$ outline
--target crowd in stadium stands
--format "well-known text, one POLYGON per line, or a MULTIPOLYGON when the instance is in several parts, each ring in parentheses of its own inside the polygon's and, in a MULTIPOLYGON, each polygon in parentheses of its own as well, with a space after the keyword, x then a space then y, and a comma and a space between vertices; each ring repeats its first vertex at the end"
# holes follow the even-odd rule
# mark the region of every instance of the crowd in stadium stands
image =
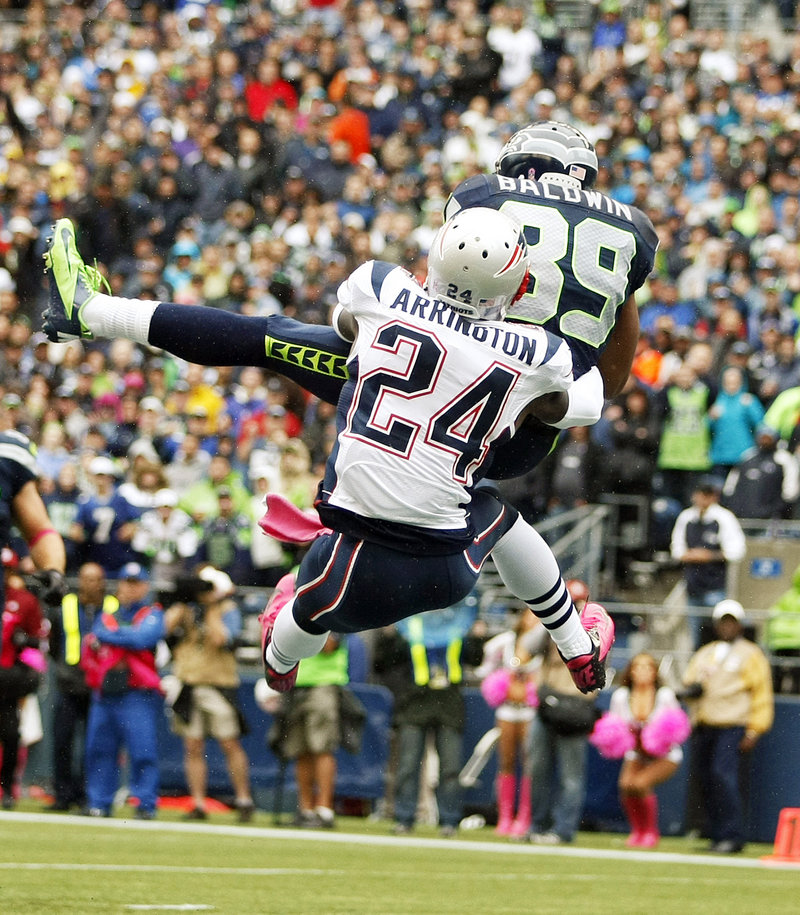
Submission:
POLYGON ((369 256, 396 261, 424 277, 427 248, 450 190, 466 175, 492 169, 499 149, 516 129, 538 118, 563 119, 582 129, 596 146, 601 165, 596 187, 623 206, 635 204, 651 217, 661 240, 655 268, 640 297, 642 334, 630 382, 590 433, 572 430, 540 472, 508 489, 508 496, 532 519, 612 492, 665 497, 680 511, 699 476, 716 475, 741 517, 796 517, 800 400, 800 115, 800 39, 789 28, 773 41, 744 32, 694 30, 686 10, 675 3, 598 4, 587 51, 573 54, 555 5, 422 0, 399 3, 121 3, 23 3, 4 21, 0 65, 0 386, 7 424, 27 432, 39 445, 43 495, 70 548, 70 572, 86 560, 99 560, 109 574, 131 559, 144 559, 166 577, 197 561, 210 561, 240 584, 273 584, 293 560, 281 545, 255 535, 262 493, 276 488, 306 507, 333 437, 333 410, 282 379, 255 369, 202 369, 125 341, 50 345, 39 328, 47 291, 41 259, 50 225, 61 215, 75 220, 82 253, 101 267, 117 295, 211 305, 245 314, 283 313, 325 323, 340 280, 369 256), (112 540, 101 543, 90 522, 92 500, 113 496, 112 540), (772 456, 781 475, 753 486, 752 475, 739 472, 755 449, 772 456))
POLYGON ((130 560, 147 564, 158 587, 203 562, 225 571, 237 585, 273 586, 295 560, 286 546, 261 535, 257 523, 264 493, 276 489, 306 508, 335 435, 334 410, 283 379, 251 367, 204 369, 126 341, 49 344, 40 326, 48 292, 41 261, 51 224, 63 215, 75 220, 82 255, 102 269, 116 295, 219 307, 247 315, 281 313, 326 323, 340 281, 368 257, 401 263, 420 278, 448 194, 463 177, 493 169, 498 151, 517 129, 537 119, 562 119, 580 128, 597 147, 600 164, 596 190, 646 211, 661 238, 654 271, 639 296, 642 333, 631 379, 593 430, 571 430, 540 471, 504 486, 507 495, 531 520, 614 493, 669 500, 675 518, 699 481, 712 477, 739 518, 800 518, 797 460, 800 447, 800 46, 792 2, 774 4, 784 29, 767 38, 746 30, 694 29, 689 5, 679 2, 595 2, 586 43, 577 43, 551 0, 522 4, 481 0, 284 0, 280 2, 0 2, 0 417, 38 443, 42 496, 69 549, 69 573, 95 562, 111 577, 130 560))

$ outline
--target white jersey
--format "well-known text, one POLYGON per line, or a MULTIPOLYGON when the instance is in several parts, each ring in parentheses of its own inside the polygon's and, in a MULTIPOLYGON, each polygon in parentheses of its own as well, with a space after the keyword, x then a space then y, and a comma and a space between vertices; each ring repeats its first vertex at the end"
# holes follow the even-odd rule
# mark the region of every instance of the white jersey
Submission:
POLYGON ((544 393, 568 390, 572 380, 572 360, 568 345, 540 327, 465 320, 443 302, 430 299, 421 285, 405 269, 374 260, 359 267, 339 288, 339 307, 355 318, 359 330, 348 361, 351 381, 345 386, 339 406, 339 431, 337 444, 327 466, 322 498, 329 504, 361 516, 436 530, 464 530, 468 490, 483 474, 481 469, 493 441, 511 435, 523 408, 544 393))

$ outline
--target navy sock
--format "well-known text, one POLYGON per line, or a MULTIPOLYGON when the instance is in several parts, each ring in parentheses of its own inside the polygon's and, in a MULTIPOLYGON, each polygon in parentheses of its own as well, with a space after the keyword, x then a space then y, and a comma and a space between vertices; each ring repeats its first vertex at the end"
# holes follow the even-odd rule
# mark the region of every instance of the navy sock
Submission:
POLYGON ((350 347, 329 326, 306 324, 282 315, 263 317, 245 316, 208 307, 160 303, 154 312, 150 326, 149 343, 193 363, 204 365, 250 365, 262 367, 283 375, 321 399, 336 404, 342 386, 347 377, 345 362, 350 347))

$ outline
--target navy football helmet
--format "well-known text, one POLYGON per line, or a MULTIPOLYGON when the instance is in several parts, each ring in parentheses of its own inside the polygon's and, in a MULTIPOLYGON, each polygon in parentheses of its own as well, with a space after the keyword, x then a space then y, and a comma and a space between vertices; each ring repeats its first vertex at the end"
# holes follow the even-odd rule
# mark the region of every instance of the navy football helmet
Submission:
POLYGON ((502 149, 495 163, 495 172, 501 175, 514 178, 521 177, 533 180, 548 180, 555 183, 566 183, 583 188, 590 188, 597 177, 598 161, 595 148, 579 130, 567 124, 556 121, 541 121, 522 128, 513 135, 502 149), (571 179, 568 183, 564 178, 571 179))

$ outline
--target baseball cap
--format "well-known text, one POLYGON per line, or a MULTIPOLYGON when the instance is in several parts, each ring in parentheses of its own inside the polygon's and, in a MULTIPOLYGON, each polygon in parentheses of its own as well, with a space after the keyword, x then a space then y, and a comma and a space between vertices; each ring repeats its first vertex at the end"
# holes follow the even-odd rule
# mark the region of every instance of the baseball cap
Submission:
POLYGON ((17 233, 32 236, 36 234, 36 230, 31 220, 23 216, 17 216, 10 219, 7 226, 8 231, 13 235, 17 233))
POLYGON ((552 107, 556 105, 557 98, 554 92, 549 89, 542 89, 535 94, 533 100, 535 105, 552 107))
POLYGON ((212 599, 220 600, 235 593, 236 587, 229 576, 223 571, 208 566, 201 570, 198 577, 212 586, 212 599))
POLYGON ((139 407, 141 411, 151 411, 161 413, 165 410, 162 403, 157 397, 151 396, 145 396, 140 402, 139 407))
POLYGON ((713 620, 719 620, 726 616, 731 616, 740 622, 744 620, 745 614, 742 604, 734 599, 724 599, 714 606, 712 617, 713 620))
POLYGON ((163 117, 157 117, 152 122, 150 126, 151 133, 163 133, 171 135, 172 131, 172 126, 169 120, 163 117))
POLYGON ((101 475, 116 476, 116 467, 114 463, 110 458, 103 456, 93 458, 89 465, 89 472, 94 475, 101 475))
POLYGON ((129 372, 124 376, 123 383, 125 388, 133 388, 140 389, 144 388, 145 384, 143 376, 138 372, 129 372))
POLYGON ((736 341, 731 347, 730 352, 735 355, 750 355, 751 349, 748 343, 744 341, 736 341))
POLYGON ((178 501, 176 493, 173 490, 166 488, 157 491, 154 496, 154 507, 175 507, 178 501))
POLYGON ((186 256, 193 257, 197 257, 200 253, 197 245, 193 242, 186 240, 180 240, 173 245, 172 253, 175 257, 186 256))
POLYGON ((217 491, 217 495, 219 499, 224 498, 232 498, 232 490, 227 486, 221 486, 217 491))
POLYGON ((121 580, 150 581, 150 576, 149 572, 145 567, 138 563, 134 562, 129 562, 122 567, 119 572, 118 577, 121 580))
POLYGON ((18 408, 22 405, 22 401, 19 395, 10 391, 3 396, 2 403, 6 408, 18 408))

